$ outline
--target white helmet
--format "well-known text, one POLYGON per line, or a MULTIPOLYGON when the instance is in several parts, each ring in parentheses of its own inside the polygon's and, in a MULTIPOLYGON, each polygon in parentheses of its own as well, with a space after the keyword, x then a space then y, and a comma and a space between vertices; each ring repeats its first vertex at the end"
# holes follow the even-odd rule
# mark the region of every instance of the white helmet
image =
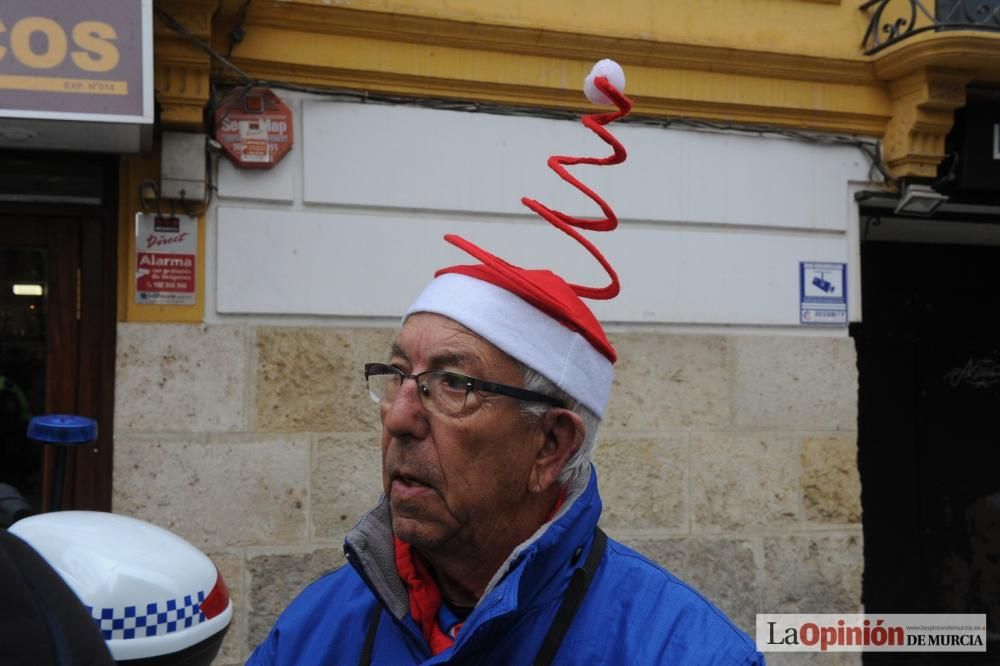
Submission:
POLYGON ((88 609, 116 661, 139 665, 142 660, 158 657, 157 663, 165 663, 163 655, 178 655, 184 664, 209 664, 216 654, 232 618, 233 608, 225 583, 210 559, 191 544, 170 532, 147 522, 116 514, 85 511, 61 511, 32 516, 17 522, 8 530, 30 544, 55 569, 88 609))

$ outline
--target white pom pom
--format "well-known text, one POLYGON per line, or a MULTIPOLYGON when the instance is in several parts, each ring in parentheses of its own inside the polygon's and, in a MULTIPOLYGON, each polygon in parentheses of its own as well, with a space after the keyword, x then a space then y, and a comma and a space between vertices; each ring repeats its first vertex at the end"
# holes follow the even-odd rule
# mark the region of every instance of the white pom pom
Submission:
POLYGON ((595 64, 584 82, 584 92, 588 100, 596 104, 609 104, 613 102, 594 85, 594 79, 601 76, 606 77, 611 84, 620 91, 624 91, 625 85, 625 76, 622 67, 615 61, 608 59, 602 59, 595 64))

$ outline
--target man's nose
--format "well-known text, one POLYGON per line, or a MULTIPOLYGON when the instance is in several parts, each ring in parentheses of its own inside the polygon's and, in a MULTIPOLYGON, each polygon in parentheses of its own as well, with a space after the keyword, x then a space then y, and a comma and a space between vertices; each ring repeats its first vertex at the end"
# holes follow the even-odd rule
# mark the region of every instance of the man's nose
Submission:
POLYGON ((429 415, 423 404, 420 396, 418 382, 405 379, 399 388, 392 402, 382 407, 381 414, 383 429, 395 438, 410 437, 422 440, 429 432, 429 415))

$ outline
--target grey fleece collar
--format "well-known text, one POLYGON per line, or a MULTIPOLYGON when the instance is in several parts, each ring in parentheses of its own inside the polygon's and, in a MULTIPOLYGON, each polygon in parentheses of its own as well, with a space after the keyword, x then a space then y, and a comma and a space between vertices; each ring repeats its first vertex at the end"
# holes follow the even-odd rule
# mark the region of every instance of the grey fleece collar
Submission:
MULTIPOLYGON (((346 546, 354 551, 357 567, 389 611, 398 620, 402 620, 409 611, 410 605, 408 592, 396 569, 394 544, 388 499, 384 494, 376 506, 364 516, 345 538, 346 546)), ((485 590, 480 602, 502 581, 522 553, 540 539, 551 525, 565 515, 586 489, 589 481, 589 473, 572 480, 567 489, 566 499, 552 519, 539 527, 534 534, 515 548, 491 579, 485 590)))
POLYGON ((408 592, 396 569, 395 562, 395 553, 388 498, 383 494, 377 505, 363 517, 345 538, 346 549, 352 549, 357 557, 356 566, 392 615, 398 620, 402 620, 409 611, 410 607, 408 592))

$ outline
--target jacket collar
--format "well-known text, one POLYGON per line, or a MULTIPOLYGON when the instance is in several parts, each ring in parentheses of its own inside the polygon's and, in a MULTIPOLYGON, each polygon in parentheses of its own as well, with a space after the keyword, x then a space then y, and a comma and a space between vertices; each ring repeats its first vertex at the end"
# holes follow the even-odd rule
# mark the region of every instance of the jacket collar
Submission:
MULTIPOLYGON (((566 500, 551 520, 544 524, 528 539, 515 548, 493 577, 476 607, 459 636, 459 644, 473 632, 474 626, 562 593, 578 552, 591 538, 602 510, 595 470, 591 465, 589 477, 584 477, 568 487, 566 500)), ((345 538, 345 552, 350 562, 375 595, 397 620, 403 621, 410 609, 407 590, 396 569, 388 499, 383 495, 376 506, 361 519, 345 538)))
POLYGON ((533 574, 543 574, 547 579, 560 564, 569 562, 576 548, 584 543, 597 524, 601 511, 601 502, 597 489, 596 474, 592 465, 589 476, 579 479, 567 489, 566 500, 550 521, 542 524, 534 534, 515 548, 487 586, 480 604, 515 569, 527 569, 528 578, 524 580, 528 589, 534 589, 537 582, 533 574))

